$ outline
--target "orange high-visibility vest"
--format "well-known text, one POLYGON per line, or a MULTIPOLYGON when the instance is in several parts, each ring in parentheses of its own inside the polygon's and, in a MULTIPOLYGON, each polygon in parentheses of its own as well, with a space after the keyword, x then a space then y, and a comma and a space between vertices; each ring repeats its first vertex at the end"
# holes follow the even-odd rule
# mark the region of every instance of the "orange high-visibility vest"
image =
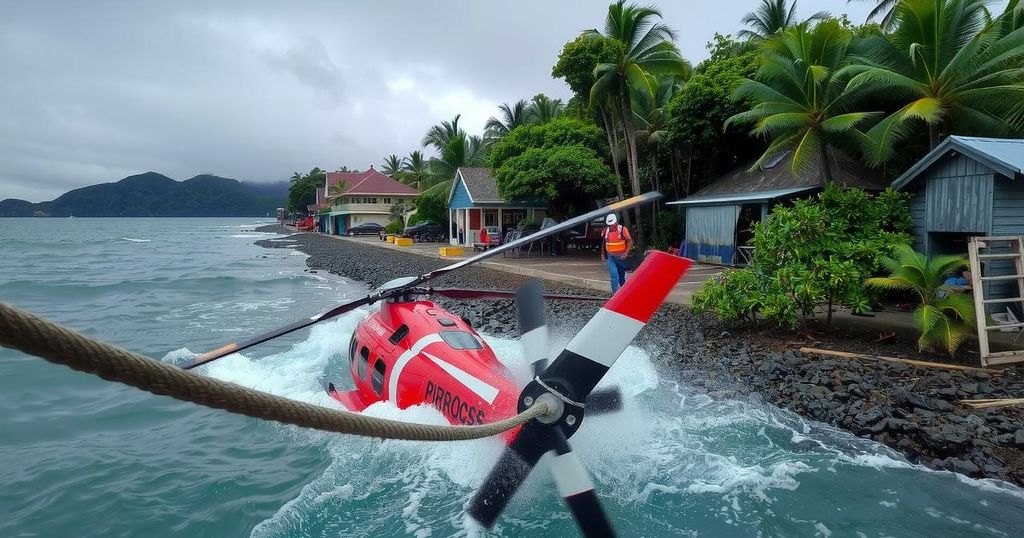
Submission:
POLYGON ((605 228, 603 235, 605 242, 606 251, 610 254, 624 254, 626 251, 626 244, 627 240, 631 239, 628 231, 620 223, 613 226, 605 228))

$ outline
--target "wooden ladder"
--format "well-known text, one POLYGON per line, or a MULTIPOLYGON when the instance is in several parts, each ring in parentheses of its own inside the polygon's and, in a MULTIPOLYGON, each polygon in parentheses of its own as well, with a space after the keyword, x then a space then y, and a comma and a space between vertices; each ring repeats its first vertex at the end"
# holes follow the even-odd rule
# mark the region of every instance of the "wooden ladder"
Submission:
POLYGON ((1021 236, 1001 236, 997 237, 971 237, 968 244, 969 260, 972 276, 973 296, 975 305, 980 357, 983 366, 1024 361, 1024 349, 992 353, 989 348, 989 332, 1009 328, 1020 328, 1024 331, 1024 322, 1004 325, 997 324, 989 325, 985 306, 991 304, 1024 303, 1024 243, 1021 236), (1016 280, 1018 287, 1018 297, 987 299, 985 283, 1016 280), (1014 274, 1008 275, 987 276, 982 273, 982 261, 1013 260, 1015 269, 1014 274))

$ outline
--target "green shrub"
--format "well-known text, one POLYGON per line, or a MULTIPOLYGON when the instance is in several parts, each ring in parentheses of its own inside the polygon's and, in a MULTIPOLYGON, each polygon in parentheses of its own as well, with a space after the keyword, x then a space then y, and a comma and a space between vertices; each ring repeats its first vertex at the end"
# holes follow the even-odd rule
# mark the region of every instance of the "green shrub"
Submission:
POLYGON ((402 222, 397 220, 393 220, 385 226, 385 233, 391 234, 395 234, 399 233, 403 231, 405 226, 403 226, 402 222))
POLYGON ((814 199, 797 201, 791 206, 777 206, 764 223, 757 223, 754 228, 754 260, 749 268, 728 273, 720 282, 709 282, 694 296, 694 308, 713 311, 723 319, 755 321, 760 317, 782 326, 793 327, 813 317, 817 308, 825 307, 829 325, 833 306, 845 305, 856 311, 866 310, 870 302, 862 281, 878 271, 882 261, 896 246, 909 244, 910 238, 906 232, 911 224, 906 195, 888 190, 874 197, 859 189, 848 189, 831 185, 814 199))

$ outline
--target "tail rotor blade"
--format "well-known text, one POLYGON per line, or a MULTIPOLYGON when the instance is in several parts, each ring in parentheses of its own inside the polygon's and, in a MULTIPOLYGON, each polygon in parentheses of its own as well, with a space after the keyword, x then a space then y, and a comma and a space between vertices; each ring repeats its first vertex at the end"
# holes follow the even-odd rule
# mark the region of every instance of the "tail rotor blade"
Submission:
POLYGON ((524 425, 515 439, 507 446, 497 462, 481 485, 471 502, 468 511, 469 515, 480 524, 488 528, 492 527, 507 505, 544 453, 550 450, 550 427, 531 421, 524 425))
POLYGON ((633 276, 599 311, 570 342, 546 370, 541 378, 564 381, 569 384, 567 396, 577 401, 586 401, 597 384, 658 309, 679 280, 692 264, 691 260, 653 250, 647 257, 633 276))
POLYGON ((532 366, 534 375, 539 375, 547 367, 548 351, 548 330, 545 318, 543 299, 543 283, 538 279, 532 279, 516 291, 516 301, 520 330, 520 335, 525 357, 532 366))
POLYGON ((550 469, 559 493, 573 514, 584 536, 589 537, 615 536, 615 532, 597 496, 594 485, 577 454, 572 449, 561 430, 555 428, 552 434, 555 448, 550 463, 550 469))
POLYGON ((619 387, 609 387, 595 390, 588 396, 586 404, 587 413, 592 416, 602 414, 617 412, 622 410, 623 404, 622 394, 619 387))

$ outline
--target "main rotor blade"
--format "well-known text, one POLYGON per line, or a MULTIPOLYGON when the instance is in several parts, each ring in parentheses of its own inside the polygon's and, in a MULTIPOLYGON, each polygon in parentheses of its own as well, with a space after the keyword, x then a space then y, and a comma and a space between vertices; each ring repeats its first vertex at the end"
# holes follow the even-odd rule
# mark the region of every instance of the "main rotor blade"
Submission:
MULTIPOLYGON (((495 290, 483 290, 448 288, 428 288, 429 293, 434 294, 453 299, 488 300, 515 299, 517 294, 514 292, 495 290)), ((606 301, 605 297, 550 294, 545 294, 542 299, 549 300, 597 301, 606 301)))
POLYGON ((377 294, 369 296, 345 303, 327 312, 303 319, 251 338, 239 343, 232 343, 198 356, 181 365, 182 369, 191 369, 223 357, 306 327, 322 321, 336 317, 366 305, 371 304, 382 298, 377 294))
POLYGON ((543 299, 543 283, 538 279, 532 279, 517 290, 516 295, 516 302, 520 331, 520 337, 525 357, 532 367, 534 376, 540 375, 547 366, 548 352, 548 328, 546 323, 543 299))
POLYGON ((569 343, 540 377, 546 383, 565 383, 569 394, 564 395, 578 402, 585 402, 597 384, 658 309, 679 280, 692 264, 692 260, 652 250, 634 274, 569 343))
POLYGON ((458 269, 478 263, 483 260, 513 249, 522 247, 541 239, 569 230, 577 226, 612 213, 638 205, 652 202, 662 197, 661 192, 654 191, 626 199, 578 216, 514 241, 490 249, 472 257, 424 274, 418 277, 413 283, 418 284, 458 269))
POLYGON ((491 528, 516 492, 545 452, 552 450, 550 433, 552 428, 533 420, 524 425, 514 440, 507 446, 471 501, 468 512, 471 517, 485 527, 491 528))
POLYGON ((571 448, 563 432, 556 427, 552 432, 554 450, 551 454, 550 469, 559 493, 573 514, 584 537, 598 537, 615 536, 614 530, 597 496, 594 485, 577 454, 571 448))

